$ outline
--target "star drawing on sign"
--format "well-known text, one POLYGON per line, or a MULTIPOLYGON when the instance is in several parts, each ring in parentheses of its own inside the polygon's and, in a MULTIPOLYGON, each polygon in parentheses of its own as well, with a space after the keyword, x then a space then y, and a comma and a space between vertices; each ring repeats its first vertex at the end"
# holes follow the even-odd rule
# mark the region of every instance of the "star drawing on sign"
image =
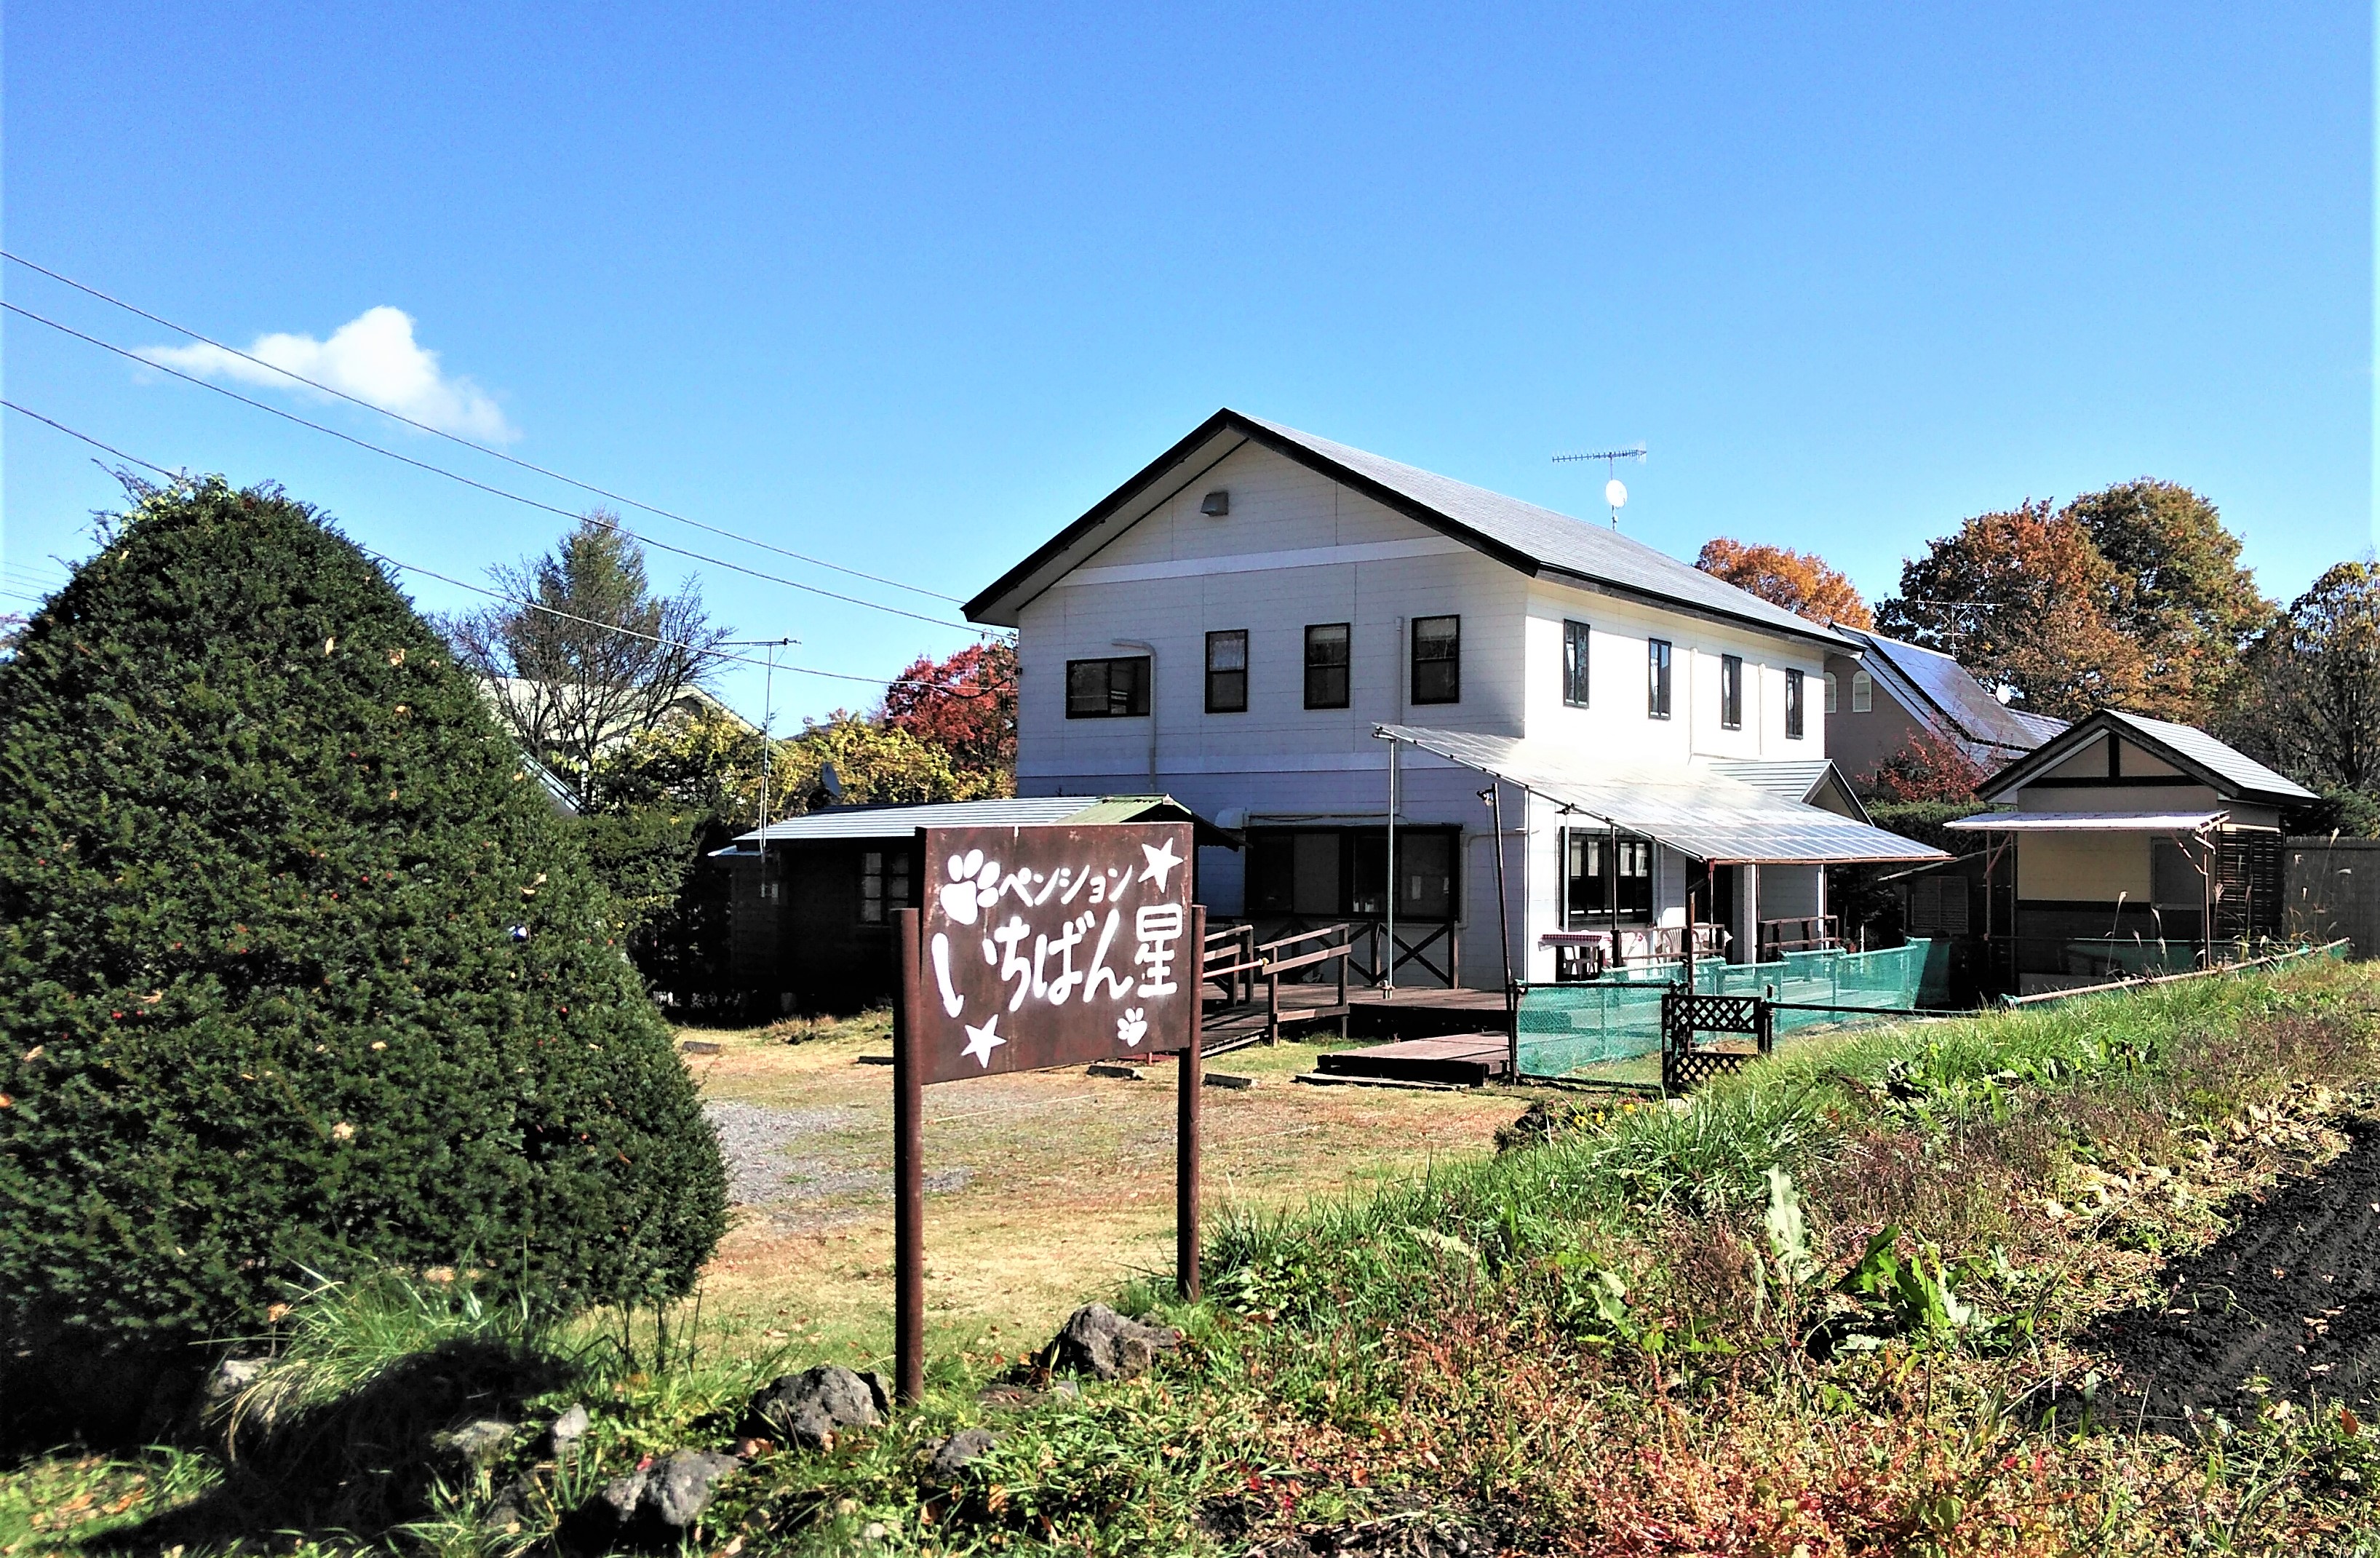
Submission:
POLYGON ((1147 874, 1155 881, 1159 893, 1165 892, 1170 872, 1181 863, 1180 858, 1173 853, 1173 839, 1169 838, 1160 846, 1142 846, 1147 866, 1147 874))
POLYGON ((963 1053, 978 1060, 980 1066, 988 1070, 991 1051, 1006 1042, 995 1030, 999 1014, 995 1013, 982 1026, 964 1025, 969 1037, 963 1053))

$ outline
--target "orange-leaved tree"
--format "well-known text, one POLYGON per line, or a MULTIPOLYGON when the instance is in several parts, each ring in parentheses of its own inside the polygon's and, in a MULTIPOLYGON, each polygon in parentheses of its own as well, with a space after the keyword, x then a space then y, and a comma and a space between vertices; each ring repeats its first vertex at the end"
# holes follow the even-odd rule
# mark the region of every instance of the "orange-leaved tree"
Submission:
POLYGON ((941 661, 920 656, 886 690, 880 723, 942 749, 958 773, 972 776, 981 794, 1004 795, 1013 792, 1016 746, 1018 666, 1014 644, 994 639, 959 651, 941 661))
POLYGON ((1696 560, 1696 567, 1785 609, 1809 619, 1863 628, 1874 626, 1871 612, 1847 577, 1828 566, 1818 555, 1766 544, 1751 544, 1718 537, 1705 544, 1696 560))
POLYGON ((2071 511, 2053 512, 2048 503, 2027 501, 2016 509, 1971 517, 1953 534, 1932 542, 1924 556, 1903 563, 1900 594, 1880 603, 1876 618, 1882 631, 1952 655, 1986 685, 2004 682, 2016 687, 2030 712, 2071 719, 2109 705, 2155 712, 2148 657, 2124 627, 2132 614, 2133 584, 2097 549, 2086 526, 2071 511))

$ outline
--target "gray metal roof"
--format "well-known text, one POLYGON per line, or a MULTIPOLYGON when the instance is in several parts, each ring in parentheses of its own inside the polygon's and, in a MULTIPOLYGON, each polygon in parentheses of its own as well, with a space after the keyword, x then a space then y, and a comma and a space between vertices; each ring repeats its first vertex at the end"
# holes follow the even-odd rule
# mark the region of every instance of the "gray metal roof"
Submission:
POLYGON ((1226 408, 966 603, 967 617, 1014 627, 1021 607, 1145 513, 1135 501, 1221 441, 1253 441, 1363 493, 1392 509, 1531 575, 1551 574, 1626 595, 1674 605, 1858 652, 1858 645, 1825 625, 1809 621, 1611 529, 1391 460, 1226 408))
POLYGON ((1647 835, 1698 859, 1718 863, 1821 864, 1944 859, 1944 852, 1705 768, 1621 769, 1596 756, 1549 743, 1398 724, 1382 724, 1375 732, 1520 785, 1533 793, 1631 833, 1647 835))
POLYGON ((2105 708, 2095 712, 1994 776, 1981 790, 1985 799, 2000 800, 2034 781, 2111 729, 2164 758, 2210 785, 2227 799, 2246 799, 2283 805, 2317 799, 2315 794, 2197 727, 2105 708))
POLYGON ((1706 765, 1710 771, 1750 785, 1779 797, 1797 802, 1807 801, 1834 772, 1832 761, 1822 758, 1810 760, 1770 761, 1727 759, 1707 760, 1706 765))
POLYGON ((2115 832, 2177 833, 2193 832, 2227 818, 2228 812, 2218 810, 2107 812, 2103 811, 1990 811, 1944 823, 1947 829, 1967 832, 2115 832))
MULTIPOLYGON (((778 821, 738 836, 735 845, 757 847, 763 835, 771 842, 841 839, 907 838, 920 827, 1026 825, 1057 822, 1104 803, 1097 797, 996 797, 963 802, 835 807, 778 821)), ((736 853, 735 846, 716 853, 736 853)))
MULTIPOLYGON (((1905 709, 1948 738, 1991 749, 1972 754, 1988 762, 2035 749, 2048 736, 2036 728, 2037 716, 2023 716, 2003 704, 1952 656, 1861 629, 1844 628, 1846 634, 1867 647, 1866 666, 1905 709)), ((2060 722, 2042 721, 2058 730, 2065 728, 2060 722)))
POLYGON ((2313 792, 2200 729, 2186 724, 2153 719, 2118 710, 2106 711, 2113 720, 2192 761, 2244 790, 2309 801, 2318 798, 2313 792))

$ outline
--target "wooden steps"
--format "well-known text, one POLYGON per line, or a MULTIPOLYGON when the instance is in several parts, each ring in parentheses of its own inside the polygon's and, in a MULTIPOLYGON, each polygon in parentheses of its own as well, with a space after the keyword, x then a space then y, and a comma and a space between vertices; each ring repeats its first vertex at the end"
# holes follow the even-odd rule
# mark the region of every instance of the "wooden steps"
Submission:
POLYGON ((1318 1074, 1327 1077, 1475 1087, 1510 1076, 1509 1042, 1504 1033, 1474 1032, 1439 1037, 1417 1039, 1324 1053, 1317 1061, 1318 1074))

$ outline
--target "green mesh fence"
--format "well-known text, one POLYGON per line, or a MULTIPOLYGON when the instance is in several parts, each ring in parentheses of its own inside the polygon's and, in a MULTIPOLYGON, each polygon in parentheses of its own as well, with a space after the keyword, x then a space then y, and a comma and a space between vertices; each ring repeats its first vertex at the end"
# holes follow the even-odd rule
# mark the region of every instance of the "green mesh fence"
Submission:
MULTIPOLYGON (((1685 971, 1675 967, 1618 971, 1590 982, 1527 985, 1521 992, 1517 1017, 1520 1068, 1527 1076, 1559 1076, 1597 1065, 1654 1053, 1660 1049, 1661 996, 1685 971)), ((1920 940, 1900 947, 1864 953, 1828 952, 1786 953, 1779 962, 1744 966, 1697 962, 1694 986, 1704 993, 1765 995, 1781 1004, 1904 1012, 1941 997, 1948 972, 1948 944, 1920 940)), ((1779 1035, 1800 1029, 1860 1020, 1856 1013, 1779 1010, 1773 1016, 1779 1035)))

